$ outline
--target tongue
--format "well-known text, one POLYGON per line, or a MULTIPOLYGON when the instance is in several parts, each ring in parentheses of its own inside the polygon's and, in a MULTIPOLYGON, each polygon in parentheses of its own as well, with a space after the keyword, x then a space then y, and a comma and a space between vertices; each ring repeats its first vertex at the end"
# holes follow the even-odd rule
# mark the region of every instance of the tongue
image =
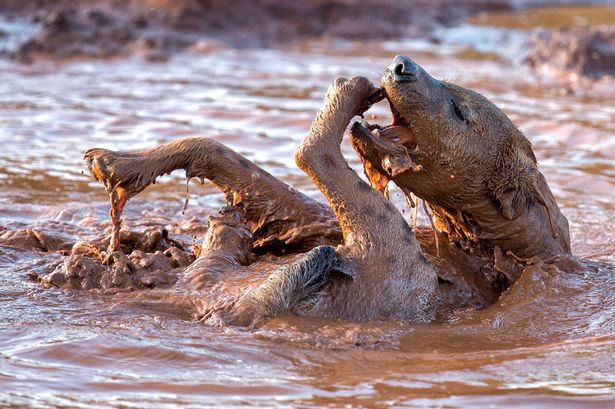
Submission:
POLYGON ((417 141, 415 136, 411 129, 407 127, 398 125, 392 125, 383 129, 379 132, 379 136, 389 141, 399 145, 403 145, 409 147, 415 147, 417 141))

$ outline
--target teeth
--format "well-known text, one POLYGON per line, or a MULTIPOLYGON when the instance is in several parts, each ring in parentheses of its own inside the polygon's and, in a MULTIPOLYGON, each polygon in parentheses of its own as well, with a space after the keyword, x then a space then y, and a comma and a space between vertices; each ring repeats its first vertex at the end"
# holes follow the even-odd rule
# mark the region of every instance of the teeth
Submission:
POLYGON ((373 131, 379 131, 383 129, 383 128, 381 125, 377 124, 371 124, 366 120, 362 120, 361 123, 361 125, 373 133, 375 132, 373 131))

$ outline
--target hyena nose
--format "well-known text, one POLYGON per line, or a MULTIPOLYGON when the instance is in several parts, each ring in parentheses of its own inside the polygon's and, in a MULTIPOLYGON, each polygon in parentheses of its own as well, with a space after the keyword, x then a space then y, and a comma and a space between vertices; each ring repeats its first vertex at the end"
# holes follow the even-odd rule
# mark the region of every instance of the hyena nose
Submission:
POLYGON ((418 80, 419 68, 417 64, 416 64, 406 56, 397 55, 394 59, 392 64, 389 67, 393 75, 395 82, 414 82, 418 80))

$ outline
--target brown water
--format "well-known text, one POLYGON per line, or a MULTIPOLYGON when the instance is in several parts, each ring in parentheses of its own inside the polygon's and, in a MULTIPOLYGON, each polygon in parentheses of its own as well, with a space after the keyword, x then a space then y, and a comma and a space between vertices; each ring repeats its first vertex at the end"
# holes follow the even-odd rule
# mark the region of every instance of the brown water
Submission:
MULTIPOLYGON (((256 331, 205 326, 164 304, 165 290, 110 294, 100 292, 47 290, 26 280, 27 274, 59 255, 30 252, 0 245, 0 406, 124 407, 234 406, 367 407, 403 406, 418 407, 608 407, 615 404, 615 274, 607 266, 594 273, 551 276, 541 272, 525 274, 496 304, 483 311, 459 311, 441 323, 418 326, 394 321, 356 324, 293 317, 278 318, 256 331)), ((22 66, 0 61, 0 227, 11 229, 30 227, 74 240, 94 237, 108 221, 105 190, 82 173, 81 157, 86 148, 96 146, 117 149, 148 148, 184 135, 203 134, 222 141, 297 188, 320 198, 308 178, 293 165, 293 150, 303 138, 331 80, 337 76, 364 75, 375 81, 395 53, 407 54, 433 74, 478 90, 499 104, 532 141, 542 170, 570 222, 574 254, 615 263, 615 204, 615 94, 565 93, 563 82, 536 75, 517 61, 528 33, 490 27, 483 17, 479 26, 468 25, 435 33, 442 41, 438 46, 419 41, 367 43, 308 42, 280 50, 243 50, 217 49, 180 54, 168 63, 152 64, 136 59, 22 66)), ((182 214, 185 186, 181 173, 175 173, 130 202, 126 211, 126 223, 183 226, 202 221, 224 200, 212 185, 191 184, 190 207, 182 214)), ((357 170, 360 166, 348 145, 343 151, 357 170)), ((386 116, 385 106, 374 107, 376 116, 386 116)), ((392 194, 401 207, 401 196, 392 194)))

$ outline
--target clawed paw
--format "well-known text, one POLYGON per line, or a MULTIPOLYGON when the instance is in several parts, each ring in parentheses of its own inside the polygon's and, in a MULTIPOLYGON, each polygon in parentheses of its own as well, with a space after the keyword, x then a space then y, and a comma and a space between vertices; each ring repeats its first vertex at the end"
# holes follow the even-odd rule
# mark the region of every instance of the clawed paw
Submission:
POLYGON ((103 184, 109 193, 113 192, 119 187, 125 189, 127 194, 127 199, 133 196, 145 188, 155 180, 155 175, 147 164, 146 158, 136 153, 124 152, 116 152, 100 148, 94 148, 87 151, 84 155, 84 161, 94 180, 103 184))
POLYGON ((348 120, 354 116, 363 114, 378 98, 371 98, 379 93, 379 89, 374 86, 367 78, 354 76, 349 79, 340 77, 335 79, 333 83, 329 88, 326 99, 326 104, 336 111, 344 113, 348 116, 348 120))
POLYGON ((115 153, 105 149, 95 148, 87 151, 83 158, 92 176, 95 180, 104 184, 108 191, 112 189, 119 181, 114 178, 118 173, 114 171, 115 153))

